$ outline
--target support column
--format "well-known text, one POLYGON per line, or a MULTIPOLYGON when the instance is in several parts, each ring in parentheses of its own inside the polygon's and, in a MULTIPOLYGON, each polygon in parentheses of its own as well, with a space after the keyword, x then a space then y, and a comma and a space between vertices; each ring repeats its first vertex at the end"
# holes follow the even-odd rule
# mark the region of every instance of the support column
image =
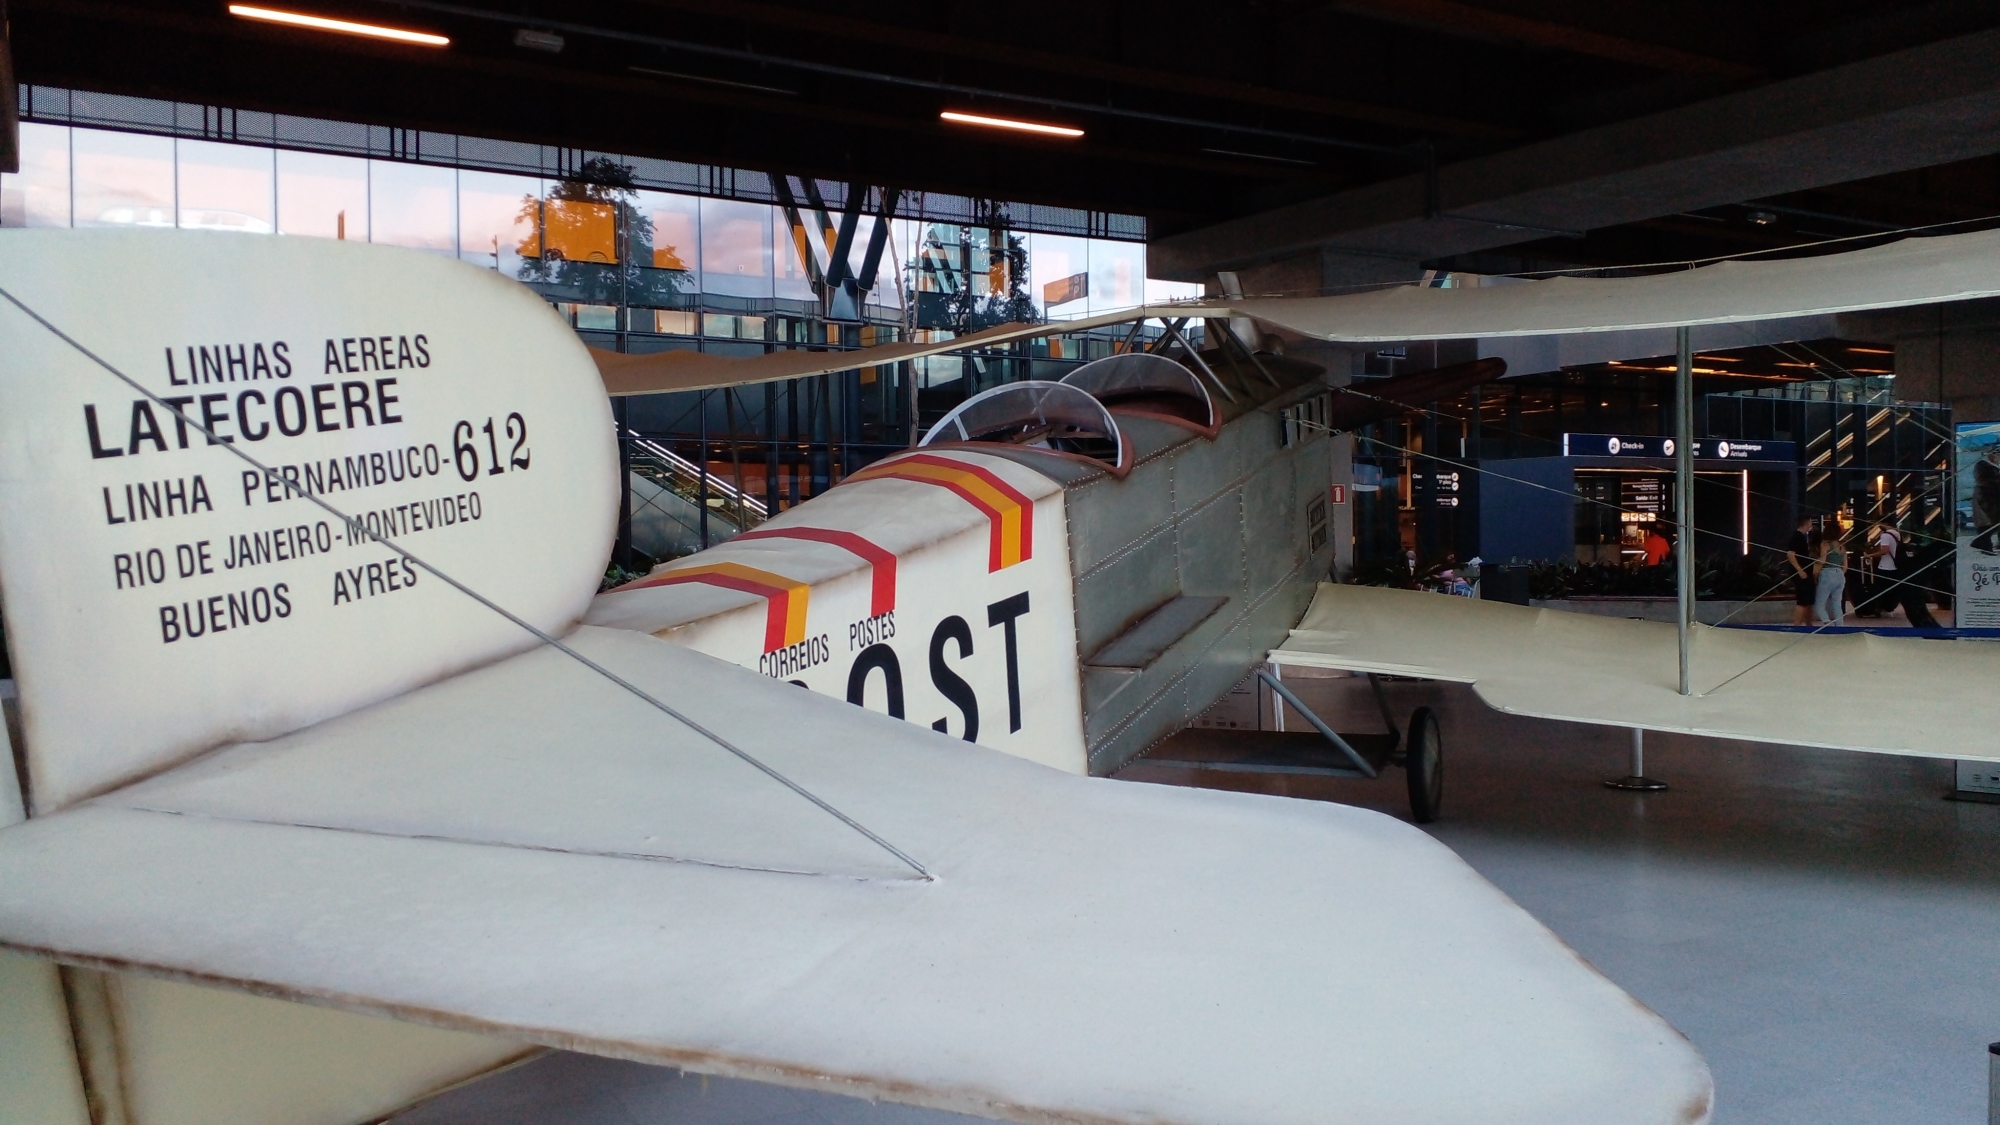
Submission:
POLYGON ((1989 1125, 2000 1125, 2000 1043, 1989 1044, 1989 1125))

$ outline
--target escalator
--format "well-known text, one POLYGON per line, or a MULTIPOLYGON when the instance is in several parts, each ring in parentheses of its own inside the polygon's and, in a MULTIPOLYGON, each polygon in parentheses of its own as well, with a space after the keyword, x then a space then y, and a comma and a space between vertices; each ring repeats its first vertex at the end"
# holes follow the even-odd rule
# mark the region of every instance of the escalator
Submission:
POLYGON ((735 488, 728 480, 709 473, 704 483, 701 466, 646 438, 629 437, 632 548, 658 561, 692 554, 703 547, 701 511, 707 502, 707 545, 718 544, 764 521, 768 515, 764 502, 735 488))

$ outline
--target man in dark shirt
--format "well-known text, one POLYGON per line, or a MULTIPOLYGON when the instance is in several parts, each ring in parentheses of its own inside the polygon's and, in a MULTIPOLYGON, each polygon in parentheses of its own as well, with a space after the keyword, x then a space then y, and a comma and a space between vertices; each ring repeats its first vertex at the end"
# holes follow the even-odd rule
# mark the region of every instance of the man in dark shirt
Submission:
POLYGON ((1811 614, 1815 593, 1815 579, 1812 567, 1814 557, 1810 537, 1814 517, 1801 514, 1786 551, 1786 561, 1794 577, 1795 604, 1792 622, 1795 626, 1811 624, 1811 614))

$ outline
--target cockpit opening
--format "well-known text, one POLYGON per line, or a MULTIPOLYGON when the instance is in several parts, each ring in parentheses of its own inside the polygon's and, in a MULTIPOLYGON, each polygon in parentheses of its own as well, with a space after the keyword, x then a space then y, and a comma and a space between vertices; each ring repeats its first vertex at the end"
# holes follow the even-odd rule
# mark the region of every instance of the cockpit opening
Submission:
POLYGON ((1065 376, 1061 382, 1086 392, 1111 410, 1162 417, 1188 425, 1212 436, 1222 420, 1207 389, 1187 367, 1162 355, 1136 352, 1116 355, 1086 363, 1065 376))
POLYGON ((946 442, 984 442, 1042 449, 1097 461, 1120 473, 1126 470, 1127 450, 1116 423, 1104 404, 1087 392, 1065 382, 1025 381, 996 386, 963 402, 927 431, 920 444, 926 446, 946 442))

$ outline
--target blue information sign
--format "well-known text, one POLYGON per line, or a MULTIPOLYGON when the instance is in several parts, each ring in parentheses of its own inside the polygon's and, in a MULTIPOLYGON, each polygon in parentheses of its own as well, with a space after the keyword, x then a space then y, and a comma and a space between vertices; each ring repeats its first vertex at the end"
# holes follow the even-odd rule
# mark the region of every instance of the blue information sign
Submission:
MULTIPOLYGON (((1595 457, 1670 458, 1675 455, 1675 440, 1670 437, 1572 433, 1563 433, 1562 438, 1563 457, 1595 457)), ((1697 439, 1693 444, 1693 457, 1698 460, 1794 462, 1796 458, 1795 442, 1788 441, 1722 439, 1697 439)))

